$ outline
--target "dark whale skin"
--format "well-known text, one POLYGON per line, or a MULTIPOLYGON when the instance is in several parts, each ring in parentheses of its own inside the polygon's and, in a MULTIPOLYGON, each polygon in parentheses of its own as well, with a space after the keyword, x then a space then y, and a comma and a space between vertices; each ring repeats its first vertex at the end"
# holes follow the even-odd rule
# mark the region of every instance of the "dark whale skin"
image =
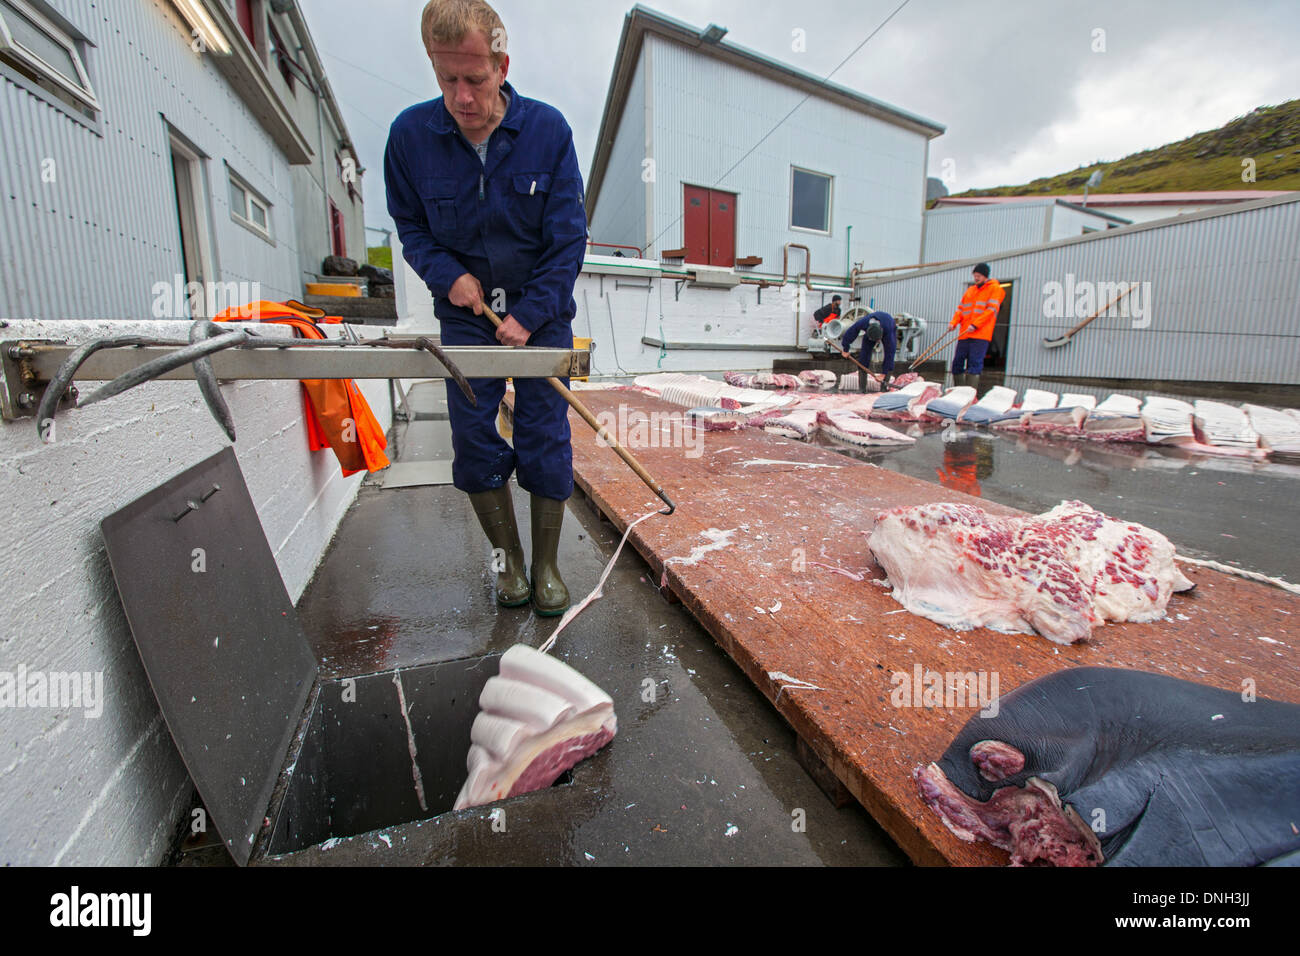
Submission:
MULTIPOLYGON (((993 819, 992 807, 1006 806, 1014 791, 985 806, 995 793, 1036 778, 1054 786, 1062 803, 1078 814, 1077 828, 1091 824, 1104 812, 1104 828, 1093 827, 1107 866, 1205 866, 1296 865, 1300 842, 1300 705, 1262 699, 1246 702, 1240 694, 1152 673, 1120 668, 1077 667, 1039 678, 1000 698, 997 717, 972 717, 937 763, 968 812, 993 819), (1008 750, 981 742, 1000 741, 1024 755, 1023 769, 1011 774, 1018 761, 1005 757, 1008 750), (987 777, 990 753, 996 754, 998 771, 987 777)), ((938 811, 924 777, 933 778, 933 766, 915 771, 924 798, 938 811)))

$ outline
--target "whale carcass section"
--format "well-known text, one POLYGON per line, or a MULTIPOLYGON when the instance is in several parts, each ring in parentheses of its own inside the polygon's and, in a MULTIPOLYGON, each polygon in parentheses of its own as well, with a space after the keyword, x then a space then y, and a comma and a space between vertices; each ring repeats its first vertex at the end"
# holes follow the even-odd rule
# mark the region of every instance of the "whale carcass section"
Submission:
POLYGON ((488 680, 480 697, 480 712, 471 728, 471 745, 467 759, 469 775, 453 807, 457 810, 548 787, 566 771, 601 749, 612 740, 618 728, 611 697, 568 665, 525 645, 516 645, 501 656, 499 675, 488 680))
POLYGON ((967 842, 985 841, 1010 852, 1012 865, 1043 864, 1066 866, 1243 866, 1294 861, 1300 847, 1300 706, 1243 695, 1157 674, 1120 668, 1076 667, 1045 675, 1000 698, 996 715, 971 718, 939 760, 912 771, 921 797, 955 835, 967 842))
POLYGON ((879 514, 869 540, 870 549, 887 574, 896 600, 911 612, 956 629, 983 627, 1010 632, 1034 632, 1065 645, 1089 638, 1093 627, 1106 621, 1149 621, 1162 618, 1172 593, 1194 586, 1174 565, 1174 547, 1163 535, 1142 525, 1115 520, 1081 502, 1071 500, 1039 516, 1009 517, 991 515, 976 506, 944 502, 898 508, 879 514))

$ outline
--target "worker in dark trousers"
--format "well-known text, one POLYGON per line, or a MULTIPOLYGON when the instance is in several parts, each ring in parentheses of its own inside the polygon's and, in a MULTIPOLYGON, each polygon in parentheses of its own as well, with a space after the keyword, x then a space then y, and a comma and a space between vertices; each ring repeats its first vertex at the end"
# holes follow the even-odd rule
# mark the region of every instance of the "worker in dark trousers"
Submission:
POLYGON ((951 367, 955 387, 966 385, 974 388, 977 395, 985 356, 989 348, 1005 291, 997 281, 990 279, 990 265, 979 262, 972 271, 972 283, 966 290, 949 324, 949 329, 961 327, 951 367))
MULTIPOLYGON (((570 127, 556 108, 521 95, 507 82, 506 32, 497 13, 483 0, 431 0, 422 13, 421 34, 443 96, 406 109, 392 124, 384 160, 389 212, 395 221, 406 259, 432 292, 443 345, 480 345, 572 347, 573 289, 584 258, 587 231, 582 182, 570 127), (496 330, 482 311, 485 303, 505 319, 496 330)), ((497 433, 496 418, 506 385, 501 378, 471 380, 477 407, 448 381, 447 397, 454 453, 453 484, 468 495, 496 556, 496 601, 503 606, 531 605, 540 616, 559 615, 571 602, 558 567, 557 552, 566 501, 572 493, 572 453, 566 402, 544 378, 515 378, 514 448, 497 433), (508 482, 512 472, 531 497, 532 561, 527 574, 508 482)))
POLYGON ((830 303, 815 311, 813 315, 814 323, 814 328, 820 328, 823 324, 831 319, 839 316, 842 310, 841 307, 842 297, 838 294, 833 296, 830 303))
MULTIPOLYGON (((897 331, 895 319, 891 314, 883 311, 874 311, 859 319, 845 332, 841 339, 841 349, 848 353, 860 333, 864 336, 859 362, 870 370, 872 357, 877 343, 881 344, 883 351, 882 371, 884 379, 882 385, 887 386, 892 382, 897 343, 897 331)), ((865 379, 862 384, 865 391, 866 385, 865 379)))

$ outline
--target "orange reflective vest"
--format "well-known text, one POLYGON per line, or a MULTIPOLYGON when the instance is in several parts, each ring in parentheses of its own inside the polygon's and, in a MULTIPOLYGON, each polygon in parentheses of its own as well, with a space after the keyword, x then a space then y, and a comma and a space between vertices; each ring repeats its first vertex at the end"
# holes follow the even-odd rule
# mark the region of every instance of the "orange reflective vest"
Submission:
POLYGON ((991 341, 999 309, 1005 296, 1005 291, 996 280, 989 278, 980 286, 971 284, 963 295, 962 299, 949 324, 950 328, 955 327, 960 323, 962 330, 959 339, 979 339, 991 341), (964 331, 972 325, 976 326, 972 332, 964 331))
MULTIPOLYGON (((300 380, 304 395, 304 404, 309 450, 332 448, 346 476, 362 471, 378 471, 391 463, 384 453, 387 438, 354 380, 348 379, 300 380)), ((321 311, 291 300, 287 303, 259 301, 226 310, 213 317, 213 321, 259 321, 292 326, 302 337, 321 339, 328 338, 316 323, 335 324, 342 322, 341 317, 327 316, 321 311)))
POLYGON ((977 497, 982 497, 982 492, 977 471, 977 457, 974 452, 953 450, 951 446, 944 446, 943 467, 934 469, 941 484, 945 487, 977 497))

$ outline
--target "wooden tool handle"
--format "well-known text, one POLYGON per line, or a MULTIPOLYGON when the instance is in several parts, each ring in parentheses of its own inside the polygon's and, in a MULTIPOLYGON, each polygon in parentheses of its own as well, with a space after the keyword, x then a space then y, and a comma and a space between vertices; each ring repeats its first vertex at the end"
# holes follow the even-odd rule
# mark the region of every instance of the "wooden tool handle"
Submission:
POLYGON ((1075 334, 1111 308, 1132 291, 1136 284, 1135 282, 1127 288, 1113 299, 1106 305, 1096 311, 1069 331, 1064 338, 1070 338, 1075 334))
POLYGON ((839 349, 841 355, 850 361, 869 376, 880 382, 881 378, 876 376, 868 368, 858 361, 847 351, 842 348, 839 349))
MULTIPOLYGON (((557 377, 548 377, 548 381, 566 401, 602 439, 612 448, 657 497, 664 501, 669 509, 662 513, 670 515, 675 511, 675 505, 659 484, 629 452, 596 420, 594 416, 569 388, 564 385, 557 377)), ((491 308, 484 304, 483 311, 497 328, 502 325, 502 321, 491 308)))
POLYGON ((924 361, 942 346, 945 345, 949 335, 955 331, 960 332, 960 323, 957 327, 951 328, 944 332, 936 342, 920 356, 910 364, 909 369, 913 369, 924 361))

